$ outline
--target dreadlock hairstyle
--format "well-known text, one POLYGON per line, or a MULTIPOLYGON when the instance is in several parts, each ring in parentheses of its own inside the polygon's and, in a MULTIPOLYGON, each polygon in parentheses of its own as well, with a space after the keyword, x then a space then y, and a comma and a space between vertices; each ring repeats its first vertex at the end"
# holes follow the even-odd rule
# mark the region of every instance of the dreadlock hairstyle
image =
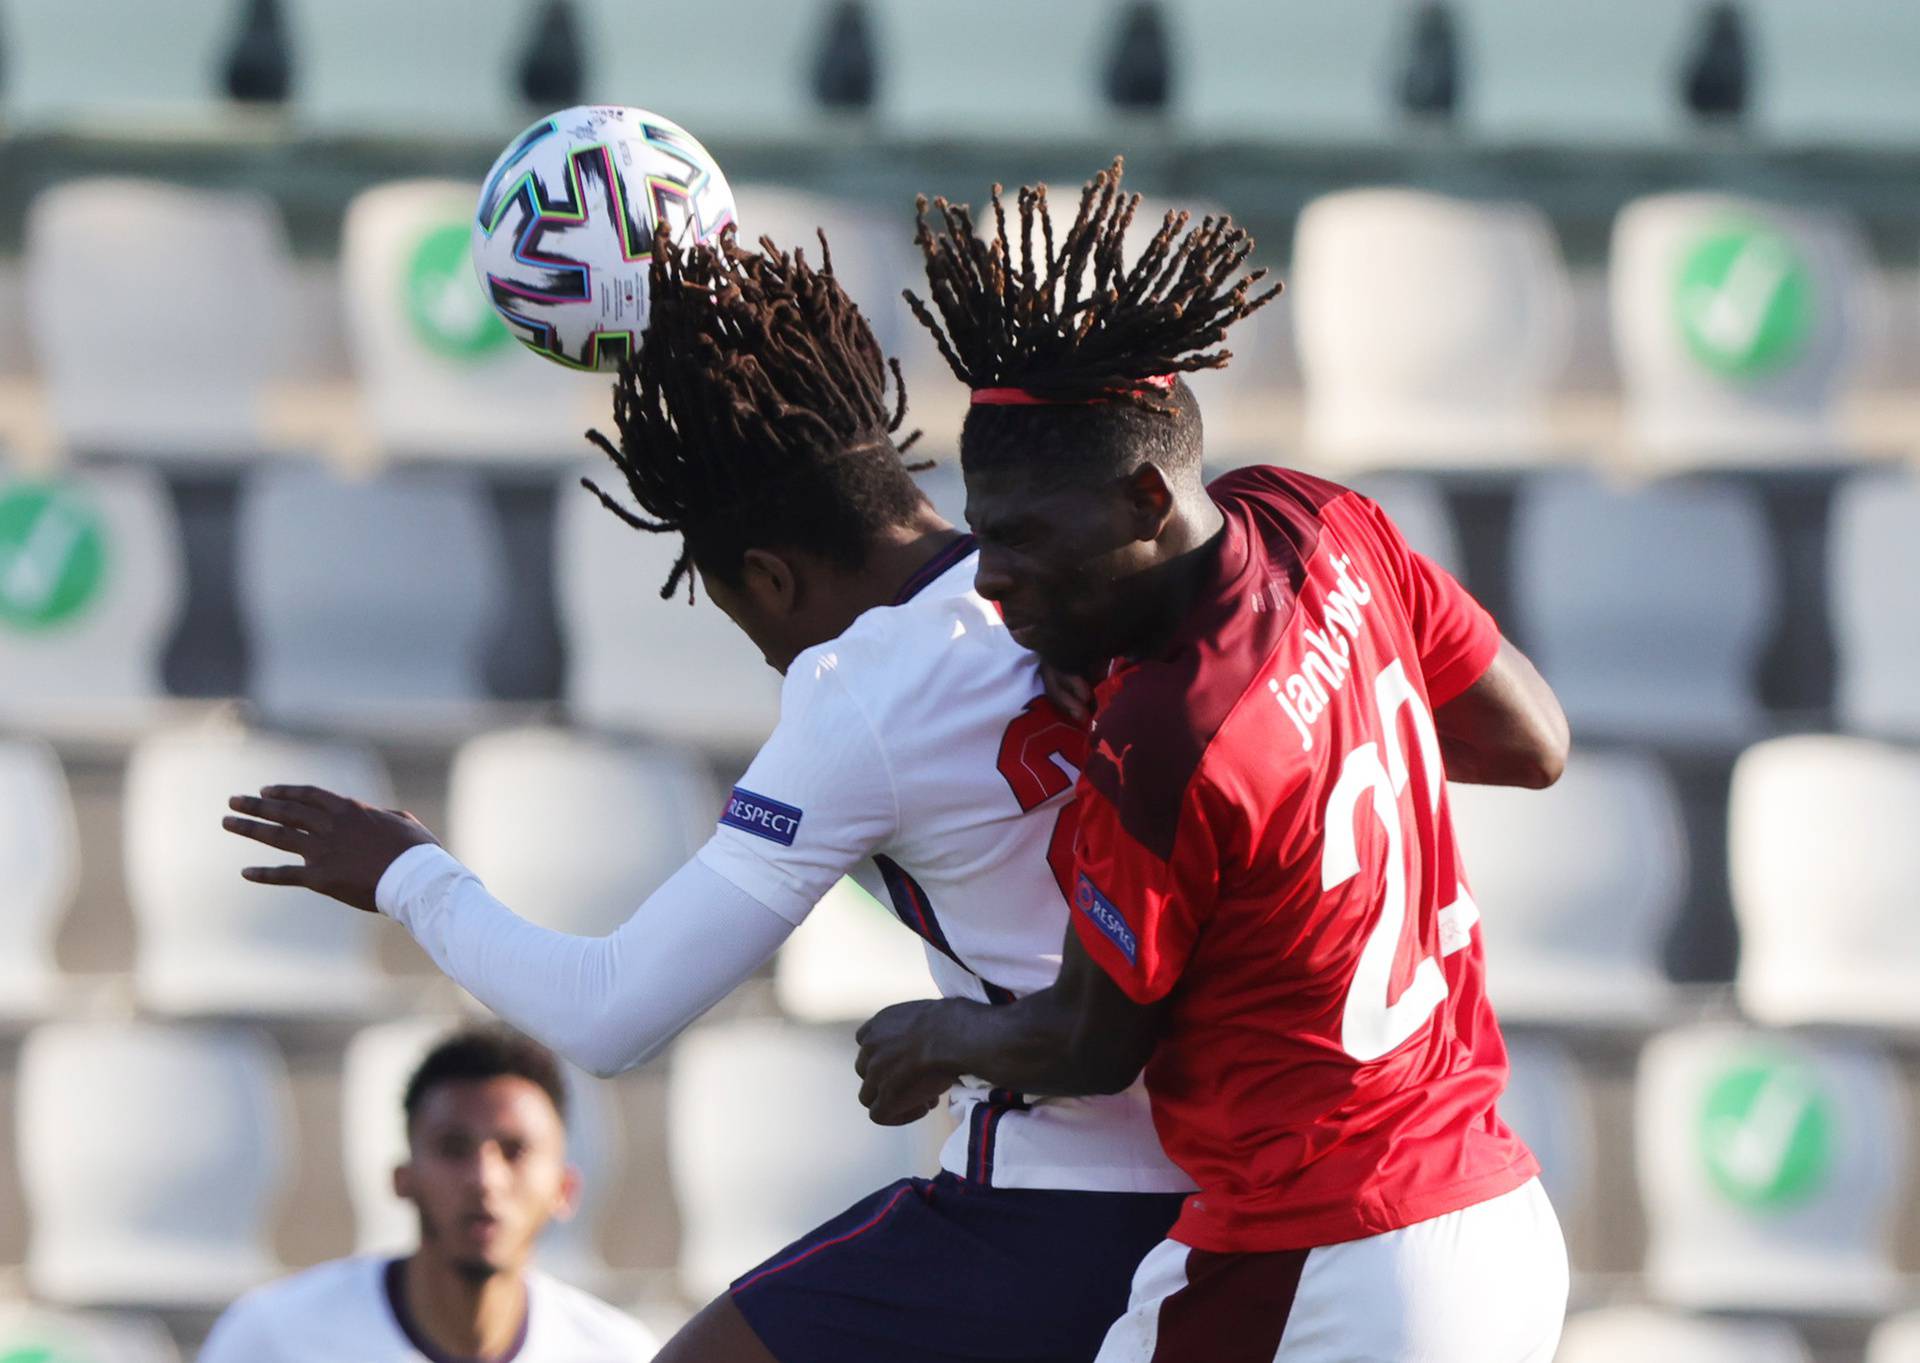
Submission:
POLYGON ((884 358, 866 320, 835 279, 824 233, 819 269, 762 237, 759 252, 739 248, 729 231, 718 244, 679 248, 658 239, 650 273, 650 316, 644 344, 621 368, 613 393, 618 445, 596 430, 588 438, 613 460, 647 518, 627 510, 589 478, 581 482, 627 524, 640 530, 683 535, 684 547, 660 593, 670 599, 684 578, 692 601, 694 568, 738 586, 746 550, 777 545, 809 550, 851 570, 862 566, 875 531, 910 520, 923 499, 900 454, 919 437, 916 431, 897 446, 892 437, 905 420, 906 396, 897 361, 884 358))
POLYGON ((1221 347, 1229 328, 1279 295, 1280 284, 1255 295, 1267 271, 1241 273, 1255 242, 1226 216, 1207 216, 1195 227, 1189 212, 1169 212, 1134 264, 1128 266, 1124 242, 1142 197, 1122 192, 1123 160, 1118 158, 1085 185, 1074 222, 1057 241, 1045 184, 1018 190, 1016 252, 1000 185, 992 193, 993 232, 982 238, 969 207, 919 198, 916 240, 925 258, 930 303, 907 291, 907 301, 956 375, 975 392, 961 441, 965 461, 1019 457, 1035 466, 1158 460, 1198 468, 1201 426, 1197 404, 1179 374, 1224 367, 1232 353, 1221 347))

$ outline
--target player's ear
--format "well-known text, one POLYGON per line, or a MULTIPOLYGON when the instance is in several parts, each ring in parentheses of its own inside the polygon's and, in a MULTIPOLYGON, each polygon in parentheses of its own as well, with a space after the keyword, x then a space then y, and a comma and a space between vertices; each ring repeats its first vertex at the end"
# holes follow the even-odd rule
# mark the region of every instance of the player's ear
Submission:
POLYGON ((1166 473, 1149 460, 1121 479, 1122 495, 1126 503, 1130 528, 1137 541, 1158 540, 1173 517, 1177 499, 1166 473))
POLYGON ((792 563, 780 554, 765 549, 754 548, 744 551, 742 572, 744 589, 762 614, 776 618, 789 614, 797 603, 799 592, 798 577, 792 563))
POLYGON ((403 1201, 413 1201, 415 1192, 411 1162, 403 1162, 395 1167, 392 1176, 392 1185, 395 1195, 403 1201))
POLYGON ((583 1177, 578 1167, 570 1163, 565 1166, 561 1185, 551 1215, 551 1220, 563 1222, 572 1220, 580 1208, 583 1188, 583 1177))

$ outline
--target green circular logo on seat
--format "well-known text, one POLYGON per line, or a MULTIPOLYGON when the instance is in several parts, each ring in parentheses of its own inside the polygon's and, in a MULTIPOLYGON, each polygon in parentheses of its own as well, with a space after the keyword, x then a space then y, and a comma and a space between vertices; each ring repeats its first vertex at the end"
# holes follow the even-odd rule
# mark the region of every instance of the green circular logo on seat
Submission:
POLYGON ((83 613, 97 596, 105 578, 107 560, 104 526, 90 502, 73 489, 41 484, 23 483, 0 489, 0 626, 21 630, 37 630, 60 625, 83 613))
POLYGON ((1794 243, 1782 232, 1762 225, 1731 225, 1699 237, 1684 257, 1677 282, 1676 305, 1679 327, 1692 354, 1713 372, 1734 379, 1755 379, 1787 366, 1804 351, 1814 324, 1814 287, 1811 272, 1794 243))
POLYGON ((1701 1154, 1712 1182, 1728 1199, 1752 1209, 1779 1210, 1806 1200, 1822 1188, 1832 1164, 1835 1141, 1834 1107, 1811 1067, 1788 1058, 1752 1058, 1723 1072, 1707 1092, 1700 1115, 1701 1154))
POLYGON ((465 223, 453 223, 429 231, 414 248, 405 277, 405 307, 418 338, 432 351, 454 359, 474 360, 510 343, 513 336, 491 306, 474 275, 469 256, 469 233, 465 223))

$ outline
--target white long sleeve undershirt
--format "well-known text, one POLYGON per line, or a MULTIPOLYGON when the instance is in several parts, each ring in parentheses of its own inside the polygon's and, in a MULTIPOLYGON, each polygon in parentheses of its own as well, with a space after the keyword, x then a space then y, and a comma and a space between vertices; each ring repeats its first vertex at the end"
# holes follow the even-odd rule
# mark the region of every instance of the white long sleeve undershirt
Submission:
POLYGON ((619 929, 601 938, 552 931, 522 919, 492 896, 472 872, 436 844, 412 847, 389 866, 375 890, 378 910, 408 929, 442 971, 506 1021, 588 1071, 605 1077, 642 1064, 767 961, 792 932, 794 925, 700 861, 692 859, 643 902, 619 929))

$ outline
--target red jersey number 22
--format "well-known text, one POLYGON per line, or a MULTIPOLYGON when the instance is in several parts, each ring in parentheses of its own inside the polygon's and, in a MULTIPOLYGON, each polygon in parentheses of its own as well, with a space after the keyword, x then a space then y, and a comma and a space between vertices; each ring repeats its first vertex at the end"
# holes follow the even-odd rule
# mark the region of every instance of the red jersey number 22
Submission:
MULTIPOLYGON (((1071 788, 1085 762, 1088 734, 1065 718, 1046 696, 1032 699, 1004 732, 996 764, 1024 813, 1071 788)), ((1071 906, 1077 820, 1075 803, 1070 801, 1061 807, 1049 844, 1048 861, 1063 896, 1071 906)))

